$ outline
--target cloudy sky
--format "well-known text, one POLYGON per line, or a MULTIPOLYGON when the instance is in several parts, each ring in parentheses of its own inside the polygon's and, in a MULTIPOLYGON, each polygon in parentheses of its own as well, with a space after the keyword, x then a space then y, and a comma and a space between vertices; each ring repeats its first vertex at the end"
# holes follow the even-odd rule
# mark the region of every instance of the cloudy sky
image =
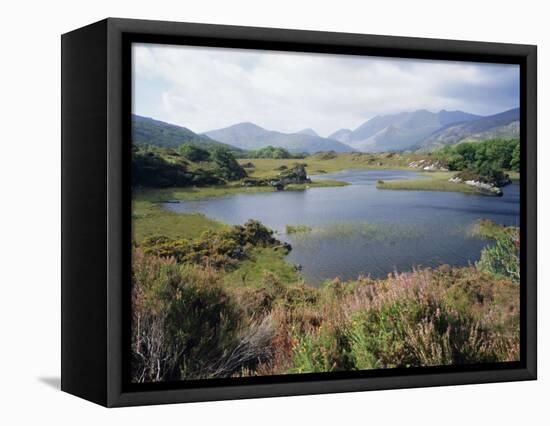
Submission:
POLYGON ((484 115, 489 115, 519 106, 519 67, 515 65, 504 65, 320 54, 276 52, 254 50, 135 44, 133 48, 133 113, 187 127, 198 133, 224 127, 241 122, 252 122, 267 129, 289 132, 312 128, 324 137, 341 128, 354 129, 367 120, 377 115, 424 109, 436 112, 442 109, 459 110, 484 115))

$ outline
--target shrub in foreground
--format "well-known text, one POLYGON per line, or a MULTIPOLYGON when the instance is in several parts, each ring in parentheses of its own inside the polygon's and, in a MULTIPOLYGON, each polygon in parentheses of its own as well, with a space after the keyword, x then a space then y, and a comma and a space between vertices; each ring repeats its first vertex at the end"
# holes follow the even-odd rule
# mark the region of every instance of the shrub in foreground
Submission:
MULTIPOLYGON (((174 256, 162 256, 137 248, 134 257, 132 297, 133 309, 132 338, 132 376, 135 381, 150 381, 371 369, 514 361, 519 359, 519 286, 507 278, 473 268, 452 268, 448 266, 401 274, 378 280, 361 277, 354 281, 333 280, 322 288, 309 287, 303 283, 285 284, 273 273, 266 273, 260 283, 250 286, 227 285, 224 281, 225 271, 203 264, 179 263, 174 256)), ((239 244, 272 244, 271 235, 255 225, 249 231, 234 229, 231 239, 239 244)))

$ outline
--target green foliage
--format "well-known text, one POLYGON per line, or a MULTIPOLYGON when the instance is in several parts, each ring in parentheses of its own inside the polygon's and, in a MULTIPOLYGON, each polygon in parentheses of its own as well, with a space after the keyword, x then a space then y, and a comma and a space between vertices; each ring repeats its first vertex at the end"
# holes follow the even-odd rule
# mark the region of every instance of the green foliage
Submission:
POLYGON ((294 352, 292 362, 293 366, 289 369, 288 373, 309 373, 339 371, 347 371, 356 369, 352 353, 351 345, 352 343, 347 333, 343 329, 326 324, 321 326, 315 334, 302 334, 298 333, 294 338, 295 342, 294 352))
POLYGON ((287 234, 304 233, 311 232, 312 230, 313 229, 309 226, 305 225, 286 225, 285 229, 287 234))
POLYGON ((233 154, 227 149, 218 147, 217 147, 212 150, 211 155, 213 161, 217 166, 219 170, 219 175, 227 180, 236 180, 241 179, 247 176, 246 172, 243 168, 236 160, 233 154))
POLYGON ((496 239, 503 238, 511 238, 515 239, 517 236, 519 231, 517 227, 504 226, 497 223, 489 219, 478 219, 470 228, 468 232, 470 236, 498 240, 496 239))
POLYGON ((519 247, 519 236, 516 232, 512 234, 508 233, 504 235, 498 235, 496 238, 496 243, 483 249, 481 253, 480 260, 475 264, 479 270, 488 272, 498 276, 507 278, 519 284, 520 276, 519 247))
POLYGON ((155 236, 144 239, 141 245, 145 253, 164 258, 173 258, 178 262, 207 266, 217 269, 231 268, 236 265, 238 261, 244 259, 252 248, 261 247, 278 247, 287 252, 291 249, 290 245, 282 243, 273 237, 273 232, 256 220, 249 220, 243 226, 237 225, 217 231, 207 230, 198 239, 175 239, 164 236, 155 236))
POLYGON ((518 142, 514 148, 510 162, 510 169, 516 172, 520 172, 520 146, 518 142))
MULTIPOLYGON (((156 187, 183 186, 187 186, 191 185, 197 180, 195 175, 188 170, 188 165, 183 161, 172 163, 168 162, 160 153, 151 150, 143 149, 135 149, 132 156, 132 182, 133 186, 156 187)), ((211 177, 211 181, 216 181, 216 177, 211 177)))
POLYGON ((484 167, 479 171, 474 171, 469 169, 459 172, 453 177, 459 178, 463 181, 475 181, 494 185, 495 186, 502 186, 506 184, 510 183, 509 176, 505 174, 500 170, 495 169, 488 167, 484 167))
POLYGON ((256 158, 277 159, 283 159, 296 158, 287 150, 280 147, 269 146, 253 151, 249 154, 249 158, 256 158))
POLYGON ((259 247, 250 248, 246 253, 246 257, 240 260, 232 270, 228 270, 225 279, 225 283, 229 286, 262 288, 265 283, 264 277, 267 272, 273 274, 282 285, 292 284, 300 281, 300 276, 295 267, 292 263, 286 261, 285 257, 288 252, 286 248, 278 246, 265 248, 259 247))
POLYGON ((448 145, 435 153, 436 158, 446 164, 449 169, 457 171, 466 170, 471 170, 487 175, 495 171, 510 170, 519 171, 519 140, 504 140, 497 139, 480 142, 473 142, 463 143, 456 145, 448 145))
MULTIPOLYGON (((134 251, 133 284, 132 369, 134 381, 154 381, 251 375, 316 372, 512 361, 519 358, 519 287, 506 279, 471 268, 444 267, 400 275, 383 280, 360 279, 349 282, 334 280, 321 290, 280 278, 280 270, 265 271, 248 282, 227 284, 227 277, 238 272, 212 268, 212 263, 178 262, 175 256, 163 257, 139 247, 134 251)), ((250 245, 250 254, 265 250, 275 254, 274 249, 261 247, 272 243, 270 233, 256 223, 245 229, 233 229, 222 237, 209 234, 205 239, 217 241, 223 247, 222 240, 232 240, 231 246, 250 245)), ((157 236, 146 243, 159 247, 171 241, 157 236)), ((249 262, 245 256, 239 263, 249 262)))
POLYGON ((173 150, 151 146, 134 146, 132 156, 132 182, 135 187, 159 188, 219 185, 229 181, 236 180, 246 177, 246 172, 237 162, 231 152, 225 148, 215 147, 211 153, 194 145, 181 145, 179 153, 173 150))
POLYGON ((189 160, 193 162, 204 162, 210 160, 210 154, 208 150, 199 147, 193 144, 184 144, 179 147, 179 153, 183 156, 189 160))
MULTIPOLYGON (((206 378, 218 375, 225 353, 239 346, 239 335, 242 325, 242 314, 233 301, 222 288, 220 277, 213 271, 190 266, 180 266, 173 262, 163 261, 158 258, 145 256, 141 251, 134 252, 132 291, 133 320, 132 337, 132 377, 134 382, 143 382, 206 378)), ((226 375, 232 371, 224 371, 226 375)))
POLYGON ((445 266, 435 271, 405 274, 382 281, 362 280, 352 283, 334 282, 325 288, 322 307, 323 317, 314 321, 320 325, 308 326, 304 322, 292 325, 293 347, 291 372, 308 372, 331 371, 343 368, 349 370, 466 364, 519 359, 519 292, 517 287, 508 281, 499 282, 470 268, 455 269, 445 266))

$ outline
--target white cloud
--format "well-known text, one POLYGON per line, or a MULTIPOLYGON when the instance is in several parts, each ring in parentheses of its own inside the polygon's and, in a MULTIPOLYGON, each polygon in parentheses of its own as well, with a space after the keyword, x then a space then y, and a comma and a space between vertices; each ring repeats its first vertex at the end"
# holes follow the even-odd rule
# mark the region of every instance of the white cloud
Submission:
POLYGON ((441 109, 457 109, 480 114, 493 114, 519 105, 519 70, 517 66, 335 55, 142 44, 133 47, 134 87, 134 113, 185 126, 197 132, 201 132, 231 125, 239 122, 250 121, 268 129, 290 132, 310 127, 322 134, 327 135, 340 128, 354 128, 375 115, 422 109, 437 111, 441 109))

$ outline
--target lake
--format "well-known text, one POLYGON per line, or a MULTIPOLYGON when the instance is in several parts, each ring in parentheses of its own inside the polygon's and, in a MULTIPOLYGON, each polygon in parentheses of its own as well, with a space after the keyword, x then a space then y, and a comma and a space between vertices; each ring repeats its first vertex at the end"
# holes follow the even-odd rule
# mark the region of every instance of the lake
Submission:
POLYGON ((249 194, 239 194, 226 197, 176 203, 162 203, 164 209, 181 213, 200 212, 211 218, 232 224, 242 224, 249 219, 256 219, 277 232, 277 238, 290 243, 293 249, 287 257, 288 261, 301 265, 301 272, 308 282, 316 285, 330 278, 354 279, 359 275, 384 277, 389 273, 407 271, 420 267, 431 267, 446 263, 457 266, 465 266, 478 260, 482 248, 491 242, 469 235, 469 228, 478 219, 490 219, 500 224, 519 226, 519 185, 514 183, 503 188, 504 195, 500 197, 479 196, 454 192, 378 190, 375 183, 379 180, 418 179, 418 172, 404 170, 349 170, 336 173, 314 176, 315 180, 328 179, 344 180, 352 185, 343 187, 313 188, 303 191, 285 191, 249 194), (286 234, 286 225, 305 225, 311 228, 309 232, 286 234))

